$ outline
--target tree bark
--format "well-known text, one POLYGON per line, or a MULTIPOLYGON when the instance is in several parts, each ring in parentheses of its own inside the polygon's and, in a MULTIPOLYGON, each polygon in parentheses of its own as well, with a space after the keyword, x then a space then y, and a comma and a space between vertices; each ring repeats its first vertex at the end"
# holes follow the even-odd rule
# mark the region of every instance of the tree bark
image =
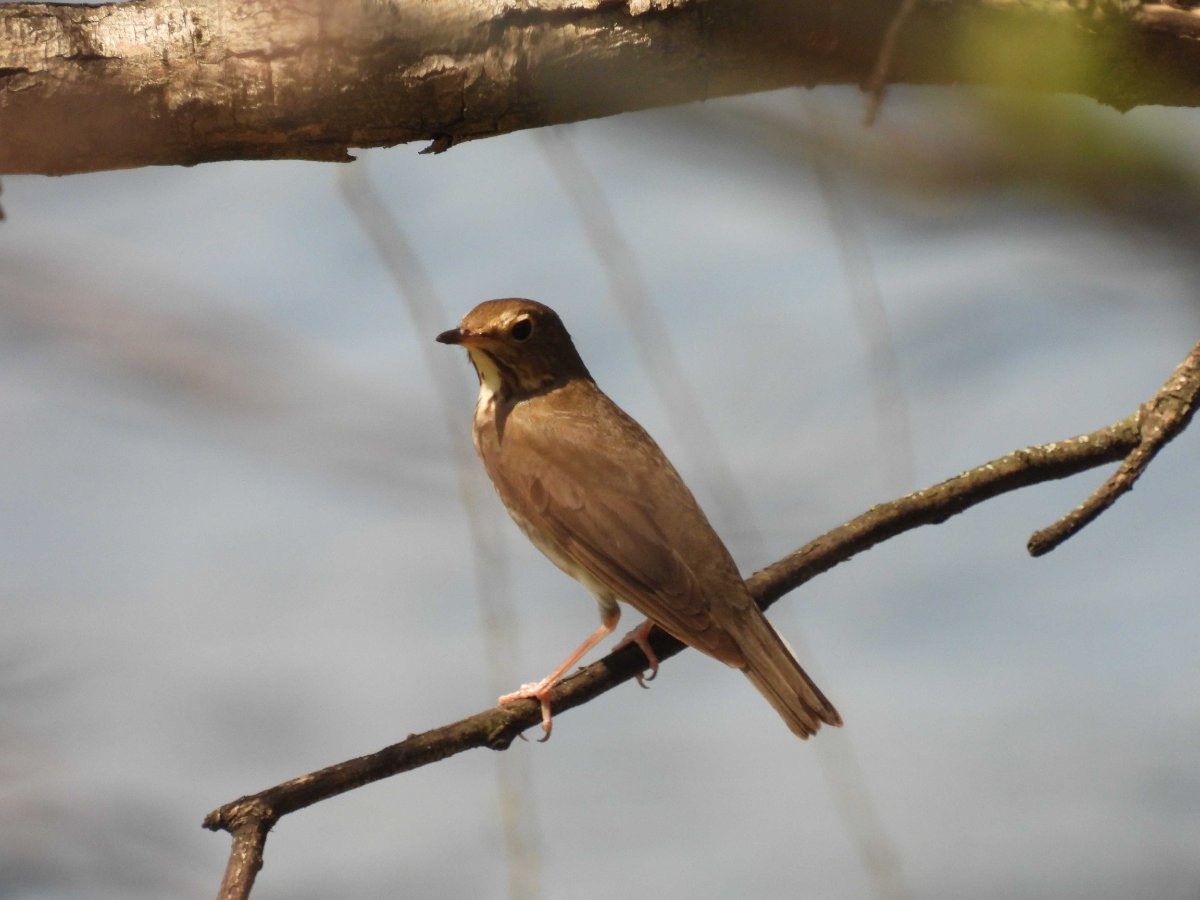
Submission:
MULTIPOLYGON (((792 85, 869 84, 898 0, 288 0, 138 0, 112 5, 0 4, 0 172, 60 174, 156 164, 186 164, 231 159, 348 160, 348 149, 426 140, 438 151, 460 141, 643 108, 792 85)), ((1200 8, 1191 0, 1170 6, 1127 0, 922 0, 905 16, 886 59, 887 81, 926 84, 976 83, 1085 94, 1124 110, 1143 103, 1200 106, 1200 8)))

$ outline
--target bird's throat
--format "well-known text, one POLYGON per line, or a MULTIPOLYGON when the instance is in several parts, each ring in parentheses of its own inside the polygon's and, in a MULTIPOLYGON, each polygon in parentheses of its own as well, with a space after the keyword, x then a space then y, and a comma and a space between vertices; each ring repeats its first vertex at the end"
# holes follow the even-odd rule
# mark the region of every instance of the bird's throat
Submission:
POLYGON ((479 404, 483 404, 493 399, 502 390, 503 380, 500 370, 493 358, 484 350, 474 347, 467 347, 469 356, 478 374, 480 382, 479 404))
POLYGON ((499 365, 490 354, 480 348, 468 347, 469 356, 478 374, 480 386, 474 414, 474 439, 478 451, 481 430, 493 428, 497 442, 502 439, 508 409, 505 400, 511 389, 508 385, 499 365))

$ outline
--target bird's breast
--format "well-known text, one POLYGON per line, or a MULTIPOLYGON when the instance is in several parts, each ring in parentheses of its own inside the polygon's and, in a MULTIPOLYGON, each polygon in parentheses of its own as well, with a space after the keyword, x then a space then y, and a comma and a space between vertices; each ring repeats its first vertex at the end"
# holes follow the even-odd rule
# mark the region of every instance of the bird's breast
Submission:
POLYGON ((533 522, 523 509, 533 498, 514 494, 520 488, 515 488, 505 476, 505 453, 516 452, 503 441, 497 418, 515 412, 482 383, 474 420, 473 437, 476 449, 495 489, 510 516, 533 545, 562 571, 584 586, 603 607, 618 599, 616 595, 576 561, 555 537, 533 522))
POLYGON ((482 432, 495 432, 496 402, 496 395, 481 383, 479 395, 475 407, 473 423, 473 437, 477 452, 483 455, 483 449, 480 443, 483 436, 482 432))

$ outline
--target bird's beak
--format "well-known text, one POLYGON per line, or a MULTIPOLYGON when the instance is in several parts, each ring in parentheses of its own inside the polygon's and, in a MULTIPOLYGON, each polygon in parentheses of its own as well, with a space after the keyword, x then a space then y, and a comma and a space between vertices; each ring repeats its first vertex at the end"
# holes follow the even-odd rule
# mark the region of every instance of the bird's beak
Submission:
POLYGON ((460 345, 468 348, 486 346, 495 342, 487 334, 479 331, 466 329, 460 326, 443 332, 436 337, 437 342, 452 345, 460 345))

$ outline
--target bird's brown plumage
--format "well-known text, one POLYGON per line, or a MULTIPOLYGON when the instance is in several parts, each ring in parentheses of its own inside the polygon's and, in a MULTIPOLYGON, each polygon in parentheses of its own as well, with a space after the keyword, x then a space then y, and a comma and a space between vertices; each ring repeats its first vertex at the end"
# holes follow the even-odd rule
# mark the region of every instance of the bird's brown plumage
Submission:
POLYGON ((555 312, 532 301, 514 299, 484 302, 466 315, 459 329, 444 333, 438 340, 466 345, 482 380, 474 433, 477 450, 499 495, 522 530, 549 558, 595 593, 603 611, 622 599, 680 640, 744 672, 796 733, 805 738, 824 724, 842 724, 838 713, 802 669, 753 601, 732 558, 680 476, 650 436, 595 385, 555 312))

